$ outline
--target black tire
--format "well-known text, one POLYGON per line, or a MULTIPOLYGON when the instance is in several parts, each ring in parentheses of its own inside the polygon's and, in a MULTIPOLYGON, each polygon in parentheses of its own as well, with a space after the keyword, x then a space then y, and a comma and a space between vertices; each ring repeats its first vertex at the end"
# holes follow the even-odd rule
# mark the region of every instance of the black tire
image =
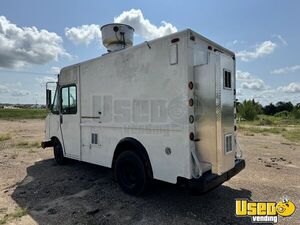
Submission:
POLYGON ((144 163, 138 155, 132 151, 124 151, 117 157, 114 170, 116 179, 122 190, 127 193, 131 195, 136 195, 134 196, 140 195, 146 191, 151 181, 151 179, 148 174, 144 163))
POLYGON ((61 144, 58 140, 55 140, 53 145, 54 155, 55 161, 56 161, 58 165, 65 165, 67 162, 67 158, 64 157, 63 150, 61 144))

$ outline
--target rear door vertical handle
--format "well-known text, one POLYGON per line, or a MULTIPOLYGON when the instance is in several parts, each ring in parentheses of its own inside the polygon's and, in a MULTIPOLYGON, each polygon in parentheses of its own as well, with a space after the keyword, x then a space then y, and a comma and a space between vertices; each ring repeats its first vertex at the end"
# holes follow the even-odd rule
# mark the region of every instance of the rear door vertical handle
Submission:
POLYGON ((64 123, 63 122, 63 115, 60 115, 60 124, 64 123))
POLYGON ((99 116, 99 123, 101 123, 101 118, 102 112, 100 111, 98 112, 99 116))

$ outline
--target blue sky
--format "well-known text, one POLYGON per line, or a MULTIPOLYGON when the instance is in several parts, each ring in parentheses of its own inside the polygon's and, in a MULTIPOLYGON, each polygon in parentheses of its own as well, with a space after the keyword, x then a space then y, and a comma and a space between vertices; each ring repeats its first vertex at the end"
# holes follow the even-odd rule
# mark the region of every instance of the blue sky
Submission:
POLYGON ((114 21, 132 23, 136 30, 135 44, 137 43, 187 28, 190 28, 235 52, 237 56, 237 91, 239 100, 254 98, 264 104, 271 102, 284 101, 300 102, 300 31, 299 27, 300 15, 300 1, 240 1, 236 0, 218 1, 213 0, 205 1, 125 1, 108 1, 101 3, 97 1, 47 1, 30 0, 24 1, 2 0, 0 11, 0 102, 21 103, 44 103, 44 82, 55 78, 54 74, 59 68, 98 56, 105 52, 101 42, 100 26, 114 21))

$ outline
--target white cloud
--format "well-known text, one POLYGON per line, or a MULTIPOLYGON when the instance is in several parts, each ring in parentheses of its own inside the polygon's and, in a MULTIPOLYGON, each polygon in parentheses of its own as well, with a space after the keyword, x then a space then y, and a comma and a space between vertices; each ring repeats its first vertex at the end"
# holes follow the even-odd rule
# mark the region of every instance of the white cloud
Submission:
POLYGON ((263 80, 259 79, 255 79, 247 82, 243 82, 241 85, 242 88, 247 89, 260 91, 258 90, 265 90, 266 88, 266 86, 263 80))
POLYGON ((59 74, 60 70, 60 67, 51 67, 51 73, 58 74, 59 74))
POLYGON ((271 74, 281 74, 292 73, 298 70, 300 70, 300 65, 293 65, 295 66, 290 66, 282 68, 276 69, 272 71, 271 70, 271 74))
MULTIPOLYGON (((249 96, 249 99, 256 99, 254 100, 259 101, 259 103, 264 104, 268 104, 273 101, 275 97, 272 93, 273 93, 273 91, 265 90, 267 91, 263 91, 259 93, 254 93, 254 94, 249 96)), ((275 101, 276 103, 276 100, 275 101)))
POLYGON ((22 84, 19 80, 16 84, 15 82, 15 86, 20 87, 22 86, 22 84))
POLYGON ((249 72, 245 72, 238 70, 236 72, 236 79, 241 81, 250 80, 252 79, 252 77, 250 73, 249 72))
MULTIPOLYGON (((279 88, 275 89, 268 88, 268 89, 261 91, 255 91, 243 90, 243 94, 238 96, 239 101, 243 101, 245 99, 254 99, 258 101, 262 104, 264 105, 268 104, 272 102, 275 103, 279 101, 289 101, 293 102, 293 104, 299 103, 300 96, 300 92, 296 93, 284 93, 278 90, 278 89, 279 88)), ((238 93, 238 88, 237 91, 238 93)))
POLYGON ((283 43, 281 44, 287 45, 287 41, 280 35, 277 35, 278 39, 283 43))
POLYGON ((13 88, 16 87, 21 87, 21 83, 19 82, 15 83, 17 84, 12 84, 0 85, 0 94, 2 94, 7 95, 7 94, 13 97, 21 97, 25 96, 30 95, 30 91, 19 89, 13 88))
POLYGON ((239 70, 238 69, 236 73, 237 75, 237 81, 241 81, 241 88, 246 89, 259 91, 267 89, 267 87, 264 81, 252 75, 248 72, 244 72, 239 70))
POLYGON ((251 51, 244 50, 237 53, 236 56, 240 58, 241 58, 242 61, 248 61, 263 57, 264 56, 271 54, 277 46, 275 42, 274 44, 272 41, 264 41, 264 42, 256 46, 256 48, 251 51))
POLYGON ((88 45, 89 44, 94 40, 99 40, 101 39, 101 35, 100 26, 95 24, 92 24, 88 25, 84 25, 76 27, 69 28, 65 28, 65 33, 66 37, 74 43, 77 44, 84 44, 88 45))
POLYGON ((239 97, 244 95, 242 90, 239 88, 236 90, 236 95, 239 97))
POLYGON ((287 45, 288 45, 287 41, 282 37, 283 36, 279 34, 275 34, 272 36, 278 38, 281 43, 286 46, 287 45))
POLYGON ((285 86, 282 86, 278 87, 278 90, 282 92, 289 93, 300 93, 300 83, 297 83, 293 82, 285 86))
POLYGON ((230 48, 235 49, 238 47, 239 47, 243 46, 246 42, 243 40, 232 40, 234 41, 227 42, 225 45, 226 47, 230 49, 230 48))
POLYGON ((231 42, 230 45, 240 45, 245 44, 245 41, 241 40, 235 40, 231 42))
POLYGON ((1 85, 0 86, 0 94, 7 93, 8 93, 8 89, 9 90, 7 86, 1 85))
POLYGON ((177 32, 177 28, 168 22, 162 21, 162 25, 158 27, 153 24, 147 19, 145 19, 141 10, 139 9, 132 9, 128 11, 125 11, 118 16, 114 18, 114 22, 119 23, 123 23, 127 24, 131 26, 135 29, 135 33, 139 35, 148 40, 154 39, 160 37, 176 32, 177 32))
POLYGON ((14 89, 15 88, 21 88, 22 86, 22 84, 19 80, 18 82, 12 83, 6 83, 5 86, 10 90, 14 89))
POLYGON ((35 27, 23 27, 21 28, 7 20, 5 16, 0 16, 0 67, 10 68, 19 67, 23 66, 27 64, 43 64, 47 63, 52 60, 57 60, 61 56, 70 56, 65 50, 62 46, 63 39, 55 33, 43 29, 39 30, 35 27))
MULTIPOLYGON (((167 35, 172 33, 177 32, 177 28, 171 24, 164 21, 161 21, 162 25, 158 27, 153 24, 147 19, 145 19, 141 10, 139 9, 132 9, 128 11, 125 11, 118 16, 115 17, 114 20, 115 23, 122 23, 127 24, 131 26, 135 29, 135 33, 140 36, 147 40, 153 39, 167 35)), ((100 42, 101 38, 101 33, 100 26, 95 24, 88 25, 82 25, 77 27, 65 28, 65 34, 67 38, 76 44, 82 44, 89 45, 92 41, 97 40, 100 42)))
POLYGON ((12 90, 11 92, 11 96, 16 97, 22 97, 27 96, 31 94, 31 92, 26 90, 12 90))
POLYGON ((41 77, 37 77, 36 79, 37 83, 38 81, 40 85, 44 87, 45 86, 47 82, 57 82, 57 78, 53 76, 54 77, 50 76, 45 76, 41 77))

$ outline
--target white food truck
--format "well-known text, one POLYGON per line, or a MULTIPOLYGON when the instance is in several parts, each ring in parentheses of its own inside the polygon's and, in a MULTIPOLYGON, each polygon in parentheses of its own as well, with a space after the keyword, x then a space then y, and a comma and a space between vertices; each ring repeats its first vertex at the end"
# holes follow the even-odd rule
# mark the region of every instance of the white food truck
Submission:
POLYGON ((109 52, 97 58, 63 68, 58 76, 55 92, 47 88, 46 99, 49 113, 46 119, 45 139, 42 143, 43 148, 53 147, 55 160, 60 164, 64 164, 68 158, 112 168, 120 187, 129 194, 138 195, 145 191, 153 179, 174 183, 184 182, 192 189, 205 192, 223 183, 246 167, 237 143, 235 119, 236 118, 235 101, 236 97, 235 54, 189 29, 133 46, 133 27, 123 24, 107 24, 101 28, 103 43, 109 52))

